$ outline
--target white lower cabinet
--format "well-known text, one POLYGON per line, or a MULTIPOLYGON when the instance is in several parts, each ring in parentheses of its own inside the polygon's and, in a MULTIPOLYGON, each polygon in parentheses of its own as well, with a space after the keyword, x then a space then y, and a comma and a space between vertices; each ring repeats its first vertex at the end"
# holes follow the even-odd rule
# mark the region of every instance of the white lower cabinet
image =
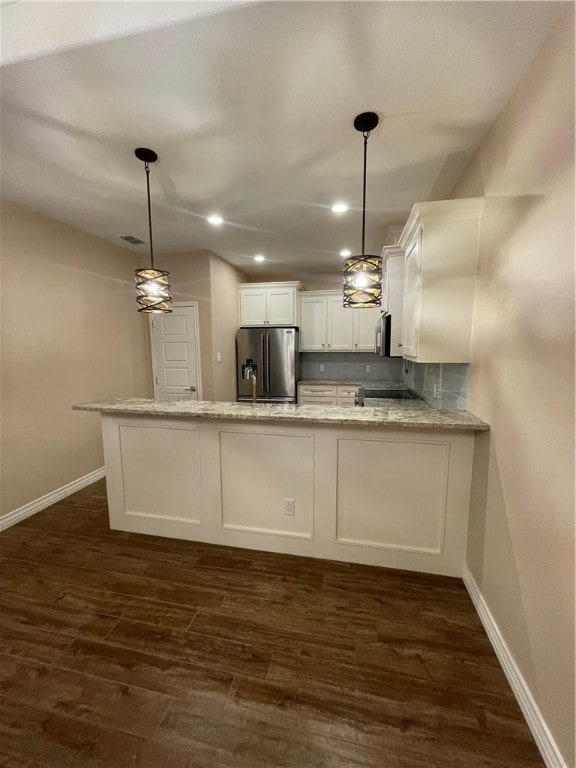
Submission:
POLYGON ((299 405, 312 405, 316 404, 329 405, 337 405, 337 386, 328 385, 298 384, 297 389, 297 400, 299 405))
POLYGON ((342 293, 338 291, 311 292, 300 294, 300 352, 374 352, 375 330, 380 314, 380 308, 360 309, 343 308, 342 293))
POLYGON ((336 405, 346 407, 355 405, 355 398, 357 387, 338 385, 308 384, 298 384, 298 404, 303 405, 312 405, 316 404, 329 405, 336 405))
POLYGON ((460 576, 464 564, 474 439, 473 432, 314 424, 258 423, 203 419, 102 415, 110 523, 113 529, 219 544, 449 575, 460 576))
POLYGON ((355 402, 356 394, 358 387, 356 386, 352 387, 348 386, 337 386, 337 405, 341 406, 350 407, 355 407, 355 402))

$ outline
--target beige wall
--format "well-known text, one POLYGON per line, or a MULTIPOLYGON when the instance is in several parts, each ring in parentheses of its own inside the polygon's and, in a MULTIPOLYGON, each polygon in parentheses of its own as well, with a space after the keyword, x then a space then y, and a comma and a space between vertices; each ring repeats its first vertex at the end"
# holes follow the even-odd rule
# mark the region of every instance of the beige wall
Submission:
POLYGON ((1 439, 2 481, 1 514, 8 513, 72 481, 103 466, 102 445, 98 415, 71 411, 72 404, 110 396, 150 396, 152 386, 147 320, 137 312, 133 283, 133 270, 138 266, 136 258, 128 251, 9 202, 1 202, 1 396, 2 428, 1 439))
POLYGON ((156 259, 161 267, 171 272, 174 302, 197 301, 199 306, 200 349, 202 388, 202 399, 207 400, 221 400, 230 401, 236 399, 235 388, 234 348, 235 333, 238 326, 238 308, 237 285, 247 280, 245 275, 209 251, 193 251, 164 255, 156 259), (217 352, 222 352, 222 363, 217 363, 217 352))
POLYGON ((569 767, 576 765, 574 753, 574 173, 574 18, 572 12, 553 32, 507 106, 488 133, 475 158, 455 188, 452 197, 486 196, 481 231, 473 337, 473 356, 470 374, 470 409, 491 424, 491 432, 477 440, 467 563, 569 767))
POLYGON ((211 308, 212 334, 212 356, 214 391, 214 399, 220 401, 236 401, 235 335, 239 323, 238 300, 238 285, 246 280, 246 275, 217 256, 213 254, 210 261, 211 290, 212 298, 211 308), (221 353, 221 363, 217 362, 217 353, 221 353))

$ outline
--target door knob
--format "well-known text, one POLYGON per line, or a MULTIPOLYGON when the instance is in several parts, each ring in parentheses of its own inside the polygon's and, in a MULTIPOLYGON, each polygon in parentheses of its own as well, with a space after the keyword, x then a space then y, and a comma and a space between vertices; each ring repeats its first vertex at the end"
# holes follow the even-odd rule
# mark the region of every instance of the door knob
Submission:
POLYGON ((196 390, 196 386, 191 386, 190 389, 191 392, 195 392, 196 390))

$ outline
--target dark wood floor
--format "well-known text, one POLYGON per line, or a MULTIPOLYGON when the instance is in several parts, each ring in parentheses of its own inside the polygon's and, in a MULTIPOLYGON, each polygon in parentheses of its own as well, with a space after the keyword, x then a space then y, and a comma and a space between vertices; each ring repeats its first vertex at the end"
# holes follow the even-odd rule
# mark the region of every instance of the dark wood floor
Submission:
POLYGON ((542 762, 461 580, 115 532, 108 530, 104 481, 100 482, 7 530, 0 538, 0 765, 4 768, 385 768, 541 768, 542 762))

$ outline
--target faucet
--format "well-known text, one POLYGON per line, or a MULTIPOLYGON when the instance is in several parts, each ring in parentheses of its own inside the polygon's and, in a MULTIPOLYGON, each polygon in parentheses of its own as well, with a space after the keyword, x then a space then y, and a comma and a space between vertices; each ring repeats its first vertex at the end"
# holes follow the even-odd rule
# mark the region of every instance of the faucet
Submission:
POLYGON ((250 380, 252 384, 252 399, 254 403, 257 401, 257 386, 256 365, 251 362, 247 362, 243 367, 243 378, 246 380, 250 380))

